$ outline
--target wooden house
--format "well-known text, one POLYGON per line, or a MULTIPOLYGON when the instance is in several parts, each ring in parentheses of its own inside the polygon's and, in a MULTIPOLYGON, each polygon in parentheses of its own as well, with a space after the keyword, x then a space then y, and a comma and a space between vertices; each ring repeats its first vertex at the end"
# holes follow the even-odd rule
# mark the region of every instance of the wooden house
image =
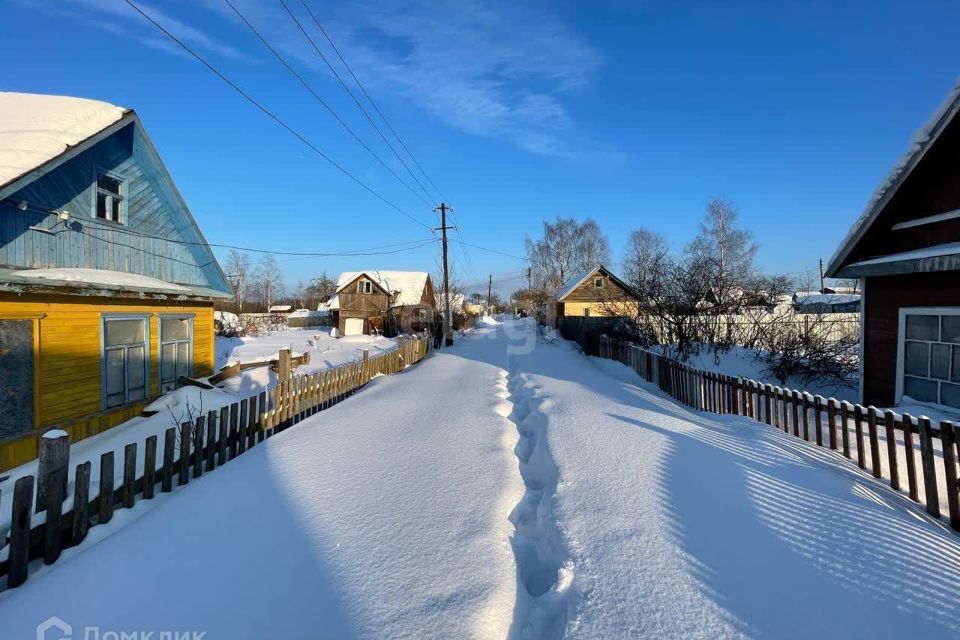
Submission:
POLYGON ((334 316, 334 324, 343 335, 369 334, 375 330, 390 335, 413 332, 427 329, 432 321, 435 305, 434 289, 429 274, 423 272, 366 270, 368 271, 343 272, 338 279, 336 293, 329 303, 329 310, 334 316))
POLYGON ((639 298, 628 285, 601 264, 583 274, 570 278, 556 294, 556 314, 557 318, 578 316, 591 317, 635 317, 639 311, 639 298))
POLYGON ((890 406, 906 398, 960 409, 960 180, 957 175, 960 162, 960 87, 954 90, 880 188, 830 260, 825 274, 831 277, 862 279, 861 318, 861 396, 863 404, 890 406))
POLYGON ((65 429, 73 441, 96 434, 137 415, 149 401, 177 385, 179 377, 211 375, 214 363, 214 300, 230 297, 230 288, 216 260, 134 111, 80 98, 0 92, 0 272, 0 470, 23 463, 36 455, 38 434, 54 426, 65 429))

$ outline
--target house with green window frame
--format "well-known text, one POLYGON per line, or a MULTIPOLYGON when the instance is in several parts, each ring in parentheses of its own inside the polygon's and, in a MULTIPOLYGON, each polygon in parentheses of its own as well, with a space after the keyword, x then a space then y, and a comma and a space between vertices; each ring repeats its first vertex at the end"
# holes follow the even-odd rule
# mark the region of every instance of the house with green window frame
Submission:
POLYGON ((140 414, 145 404, 180 384, 181 378, 210 375, 214 364, 214 302, 232 296, 230 286, 135 112, 92 99, 0 92, 0 221, 0 335, 0 471, 34 458, 40 433, 55 427, 67 430, 72 441, 92 436, 140 414))

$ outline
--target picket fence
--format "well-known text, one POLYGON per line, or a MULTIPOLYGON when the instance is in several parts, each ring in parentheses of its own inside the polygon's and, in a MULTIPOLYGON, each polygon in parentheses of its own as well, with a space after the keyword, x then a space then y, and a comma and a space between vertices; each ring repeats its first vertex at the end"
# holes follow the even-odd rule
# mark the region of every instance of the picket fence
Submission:
MULTIPOLYGON (((6 576, 6 588, 18 587, 27 580, 31 561, 41 559, 46 566, 57 561, 63 549, 81 544, 91 527, 110 522, 116 509, 133 507, 137 501, 154 499, 158 484, 160 492, 168 492, 214 470, 285 429, 355 393, 377 375, 397 373, 424 358, 429 350, 429 336, 400 337, 397 349, 371 357, 364 351, 362 360, 308 374, 280 376, 279 384, 266 391, 167 429, 160 450, 156 434, 143 441, 142 472, 138 471, 138 442, 124 446, 122 483, 115 487, 114 451, 101 454, 98 491, 91 496, 91 461, 75 466, 72 500, 68 500, 69 444, 65 434, 42 439, 38 473, 15 480, 10 527, 1 539, 0 552, 7 551, 0 565, 0 577, 6 576), (65 503, 70 510, 64 514, 65 503)), ((291 362, 289 350, 283 350, 278 374, 291 362)))
POLYGON ((619 361, 681 403, 701 411, 742 416, 764 423, 806 441, 835 451, 839 449, 847 459, 854 460, 860 469, 867 470, 876 478, 886 479, 894 490, 904 492, 913 501, 925 505, 927 513, 935 518, 941 518, 941 492, 945 492, 950 528, 960 532, 960 491, 957 462, 960 458, 959 427, 950 421, 942 421, 936 426, 925 416, 917 417, 860 405, 738 377, 720 374, 693 368, 681 362, 629 343, 602 336, 599 342, 599 356, 619 361), (919 438, 919 450, 915 449, 914 435, 919 438))

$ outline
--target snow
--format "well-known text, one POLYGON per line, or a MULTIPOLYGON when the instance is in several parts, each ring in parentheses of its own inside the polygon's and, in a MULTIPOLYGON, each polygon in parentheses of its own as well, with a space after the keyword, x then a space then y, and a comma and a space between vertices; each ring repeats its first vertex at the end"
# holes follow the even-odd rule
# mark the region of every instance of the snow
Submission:
POLYGON ((6 92, 0 92, 0 187, 4 186, 23 175, 57 157, 73 146, 96 134, 122 118, 129 110, 98 101, 72 97, 6 92))
POLYGON ((124 272, 97 269, 77 268, 52 268, 48 269, 32 269, 12 271, 8 275, 29 280, 48 280, 62 282, 122 288, 132 288, 189 293, 193 290, 188 287, 175 284, 147 276, 124 272))
POLYGON ((879 214, 881 205, 894 193, 922 156, 933 139, 952 119, 960 108, 960 78, 925 125, 917 131, 907 149, 872 195, 865 208, 844 237, 828 263, 827 274, 833 275, 855 244, 879 214))
POLYGON ((40 436, 45 439, 56 439, 68 435, 67 432, 61 429, 52 429, 44 433, 40 436))
POLYGON ((277 359, 280 348, 290 348, 294 354, 310 352, 310 363, 297 368, 297 373, 308 373, 362 359, 363 350, 368 350, 370 357, 397 349, 397 340, 380 336, 360 335, 337 338, 331 336, 331 327, 293 329, 264 332, 256 336, 226 338, 221 336, 216 336, 216 365, 218 369, 234 361, 249 362, 277 359))
POLYGON ((745 378, 779 387, 805 391, 809 394, 851 402, 858 402, 858 390, 854 387, 821 382, 805 383, 797 377, 789 376, 783 383, 765 371, 765 365, 758 357, 757 351, 739 346, 735 346, 727 352, 719 354, 719 362, 713 352, 704 347, 697 353, 692 355, 685 364, 694 368, 722 374, 745 378))
MULTIPOLYGON (((397 298, 392 302, 391 307, 420 305, 429 276, 427 272, 400 271, 363 270, 364 271, 345 272, 341 273, 336 284, 337 294, 360 275, 364 275, 377 283, 390 294, 399 291, 397 298)), ((331 299, 331 309, 339 309, 339 299, 336 295, 337 304, 333 307, 333 299, 331 299)))
POLYGON ((960 539, 913 504, 838 455, 744 418, 699 413, 679 406, 619 363, 586 358, 568 342, 538 343, 533 323, 497 319, 399 375, 379 378, 361 393, 286 430, 218 470, 152 502, 119 512, 112 524, 91 529, 92 538, 51 567, 40 568, 23 587, 0 594, 0 625, 10 637, 33 637, 36 624, 54 613, 77 628, 205 631, 210 638, 391 638, 876 637, 951 637, 959 635, 960 539), (236 606, 243 593, 255 594, 256 606, 236 606))
POLYGON ((586 272, 577 274, 567 280, 558 291, 556 297, 557 300, 561 300, 569 293, 583 282, 589 276, 596 271, 600 267, 595 267, 586 272))
POLYGON ((811 294, 797 294, 795 298, 795 303, 800 306, 809 305, 823 305, 846 304, 860 301, 860 294, 829 294, 813 293, 811 294))
POLYGON ((937 257, 960 254, 960 242, 952 242, 909 251, 886 255, 880 257, 868 259, 849 264, 850 267, 892 263, 901 261, 937 257))

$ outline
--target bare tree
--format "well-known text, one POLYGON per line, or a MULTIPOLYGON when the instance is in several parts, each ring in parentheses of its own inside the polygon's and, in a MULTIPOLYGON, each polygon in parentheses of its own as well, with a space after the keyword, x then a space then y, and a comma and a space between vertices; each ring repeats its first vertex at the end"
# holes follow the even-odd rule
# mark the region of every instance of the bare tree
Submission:
POLYGON ((283 294, 283 282, 282 273, 275 257, 270 254, 265 254, 259 261, 255 270, 254 279, 257 293, 261 303, 267 312, 283 294))
POLYGON ((536 240, 526 237, 526 251, 531 270, 534 287, 554 292, 558 289, 571 277, 610 260, 609 246, 598 225, 591 218, 580 224, 575 219, 557 217, 554 222, 543 221, 543 238, 536 240))
POLYGON ((746 289, 755 272, 753 262, 758 247, 751 232, 737 226, 737 211, 734 204, 726 200, 714 199, 707 204, 704 218, 701 222, 698 236, 687 246, 687 255, 704 268, 708 287, 706 300, 710 305, 713 326, 708 326, 705 337, 719 359, 719 352, 731 346, 727 340, 723 340, 722 316, 736 310, 742 306, 746 289))
POLYGON ((231 250, 224 264, 226 275, 233 286, 234 292, 234 305, 236 313, 243 313, 243 306, 248 294, 249 283, 251 268, 251 261, 249 255, 235 250, 231 250))
POLYGON ((624 250, 624 277, 638 292, 647 291, 653 286, 651 279, 659 277, 662 271, 662 263, 668 259, 669 253, 668 244, 665 238, 661 235, 644 228, 640 228, 631 232, 624 250))

